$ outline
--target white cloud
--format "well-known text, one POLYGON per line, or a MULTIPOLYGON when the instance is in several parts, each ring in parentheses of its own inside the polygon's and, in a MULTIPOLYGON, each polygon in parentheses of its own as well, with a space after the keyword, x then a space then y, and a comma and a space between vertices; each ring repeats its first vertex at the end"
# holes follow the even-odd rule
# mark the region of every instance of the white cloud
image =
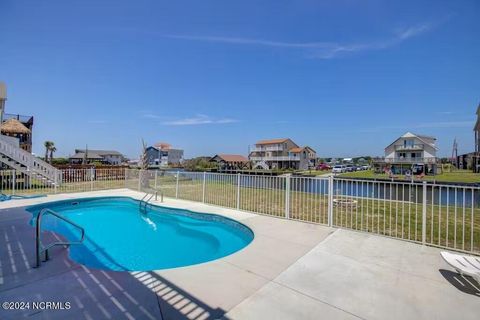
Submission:
POLYGON ((162 117, 154 114, 148 113, 142 115, 143 118, 154 119, 162 119, 162 117))
POLYGON ((397 34, 398 39, 400 39, 405 40, 429 31, 434 27, 434 25, 430 23, 425 23, 418 25, 409 27, 398 31, 397 34))
POLYGON ((167 125, 178 126, 197 125, 214 124, 226 124, 238 122, 239 121, 234 119, 228 118, 213 118, 209 116, 205 115, 196 115, 196 116, 188 118, 186 118, 163 122, 163 124, 167 125))
POLYGON ((257 39, 241 38, 229 37, 207 36, 200 36, 178 35, 167 35, 166 37, 175 39, 188 40, 200 41, 209 42, 214 42, 244 45, 255 45, 275 47, 298 48, 311 48, 330 47, 336 44, 333 43, 315 42, 298 43, 274 41, 257 39))
POLYGON ((343 44, 332 42, 288 42, 235 37, 205 36, 179 35, 167 35, 166 37, 174 39, 218 43, 222 43, 236 45, 251 45, 292 49, 300 49, 307 50, 309 56, 313 58, 328 59, 333 58, 343 53, 356 52, 371 50, 381 50, 398 44, 411 38, 430 31, 435 25, 431 23, 424 23, 418 25, 398 30, 393 36, 385 40, 360 43, 351 43, 343 44))

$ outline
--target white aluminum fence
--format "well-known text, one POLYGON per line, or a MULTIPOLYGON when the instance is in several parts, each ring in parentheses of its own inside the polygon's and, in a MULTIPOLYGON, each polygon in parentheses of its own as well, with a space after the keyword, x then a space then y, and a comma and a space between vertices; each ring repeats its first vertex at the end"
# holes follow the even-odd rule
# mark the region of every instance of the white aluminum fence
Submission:
POLYGON ((464 251, 480 253, 480 187, 421 183, 365 181, 352 179, 333 179, 333 225, 422 243, 464 251))
POLYGON ((0 170, 0 186, 4 194, 24 195, 90 191, 119 188, 126 188, 146 192, 159 191, 166 197, 202 202, 208 204, 290 219, 356 230, 442 247, 480 254, 480 187, 439 184, 383 181, 373 181, 328 177, 264 176, 258 175, 160 171, 147 171, 119 168, 103 169, 62 169, 62 183, 57 186, 14 170, 0 170))
POLYGON ((188 172, 164 172, 146 171, 141 174, 135 169, 128 176, 128 186, 133 189, 150 192, 156 190, 168 197, 194 201, 289 219, 322 224, 366 232, 442 247, 480 254, 480 187, 475 187, 408 182, 372 181, 351 179, 316 177, 273 176, 188 172), (141 184, 138 177, 143 175, 145 179, 141 184))

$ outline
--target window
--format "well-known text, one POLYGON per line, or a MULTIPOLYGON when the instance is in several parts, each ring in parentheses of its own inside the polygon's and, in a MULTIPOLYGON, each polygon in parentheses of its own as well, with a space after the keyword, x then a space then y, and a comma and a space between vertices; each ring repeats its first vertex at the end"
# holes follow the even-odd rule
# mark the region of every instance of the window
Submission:
POLYGON ((404 147, 413 147, 414 145, 414 140, 410 139, 405 139, 404 142, 404 147))

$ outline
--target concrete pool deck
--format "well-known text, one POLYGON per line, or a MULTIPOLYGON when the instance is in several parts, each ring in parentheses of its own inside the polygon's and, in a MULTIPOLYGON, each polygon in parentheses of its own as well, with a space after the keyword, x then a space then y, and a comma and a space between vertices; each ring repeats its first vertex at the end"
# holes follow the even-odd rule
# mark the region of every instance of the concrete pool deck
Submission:
MULTIPOLYGON (((17 319, 22 316, 34 319, 109 319, 306 319, 477 319, 480 315, 480 291, 476 289, 479 285, 469 278, 462 278, 444 263, 439 254, 440 249, 363 233, 280 219, 192 202, 166 198, 161 205, 220 214, 240 221, 254 230, 255 239, 249 246, 230 256, 215 261, 187 267, 147 272, 118 272, 90 269, 69 260, 67 249, 55 248, 51 253, 51 259, 36 270, 32 267, 34 260, 34 230, 28 223, 30 216, 22 207, 43 202, 94 196, 129 196, 140 199, 144 193, 123 189, 72 194, 60 194, 41 198, 7 201, 0 204, 0 302, 71 302, 70 310, 0 310, 0 319, 17 319)), ((58 236, 45 231, 45 243, 58 236)))

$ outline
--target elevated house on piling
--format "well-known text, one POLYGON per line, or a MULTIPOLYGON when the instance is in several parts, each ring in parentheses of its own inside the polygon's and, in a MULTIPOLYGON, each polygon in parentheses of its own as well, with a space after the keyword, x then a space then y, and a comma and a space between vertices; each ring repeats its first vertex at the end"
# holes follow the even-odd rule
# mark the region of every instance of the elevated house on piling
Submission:
POLYGON ((438 150, 435 137, 411 133, 412 132, 408 132, 398 138, 385 148, 385 157, 374 159, 373 164, 374 170, 379 173, 389 170, 394 174, 405 174, 409 172, 415 174, 437 174, 439 169, 438 162, 436 154, 438 150))

